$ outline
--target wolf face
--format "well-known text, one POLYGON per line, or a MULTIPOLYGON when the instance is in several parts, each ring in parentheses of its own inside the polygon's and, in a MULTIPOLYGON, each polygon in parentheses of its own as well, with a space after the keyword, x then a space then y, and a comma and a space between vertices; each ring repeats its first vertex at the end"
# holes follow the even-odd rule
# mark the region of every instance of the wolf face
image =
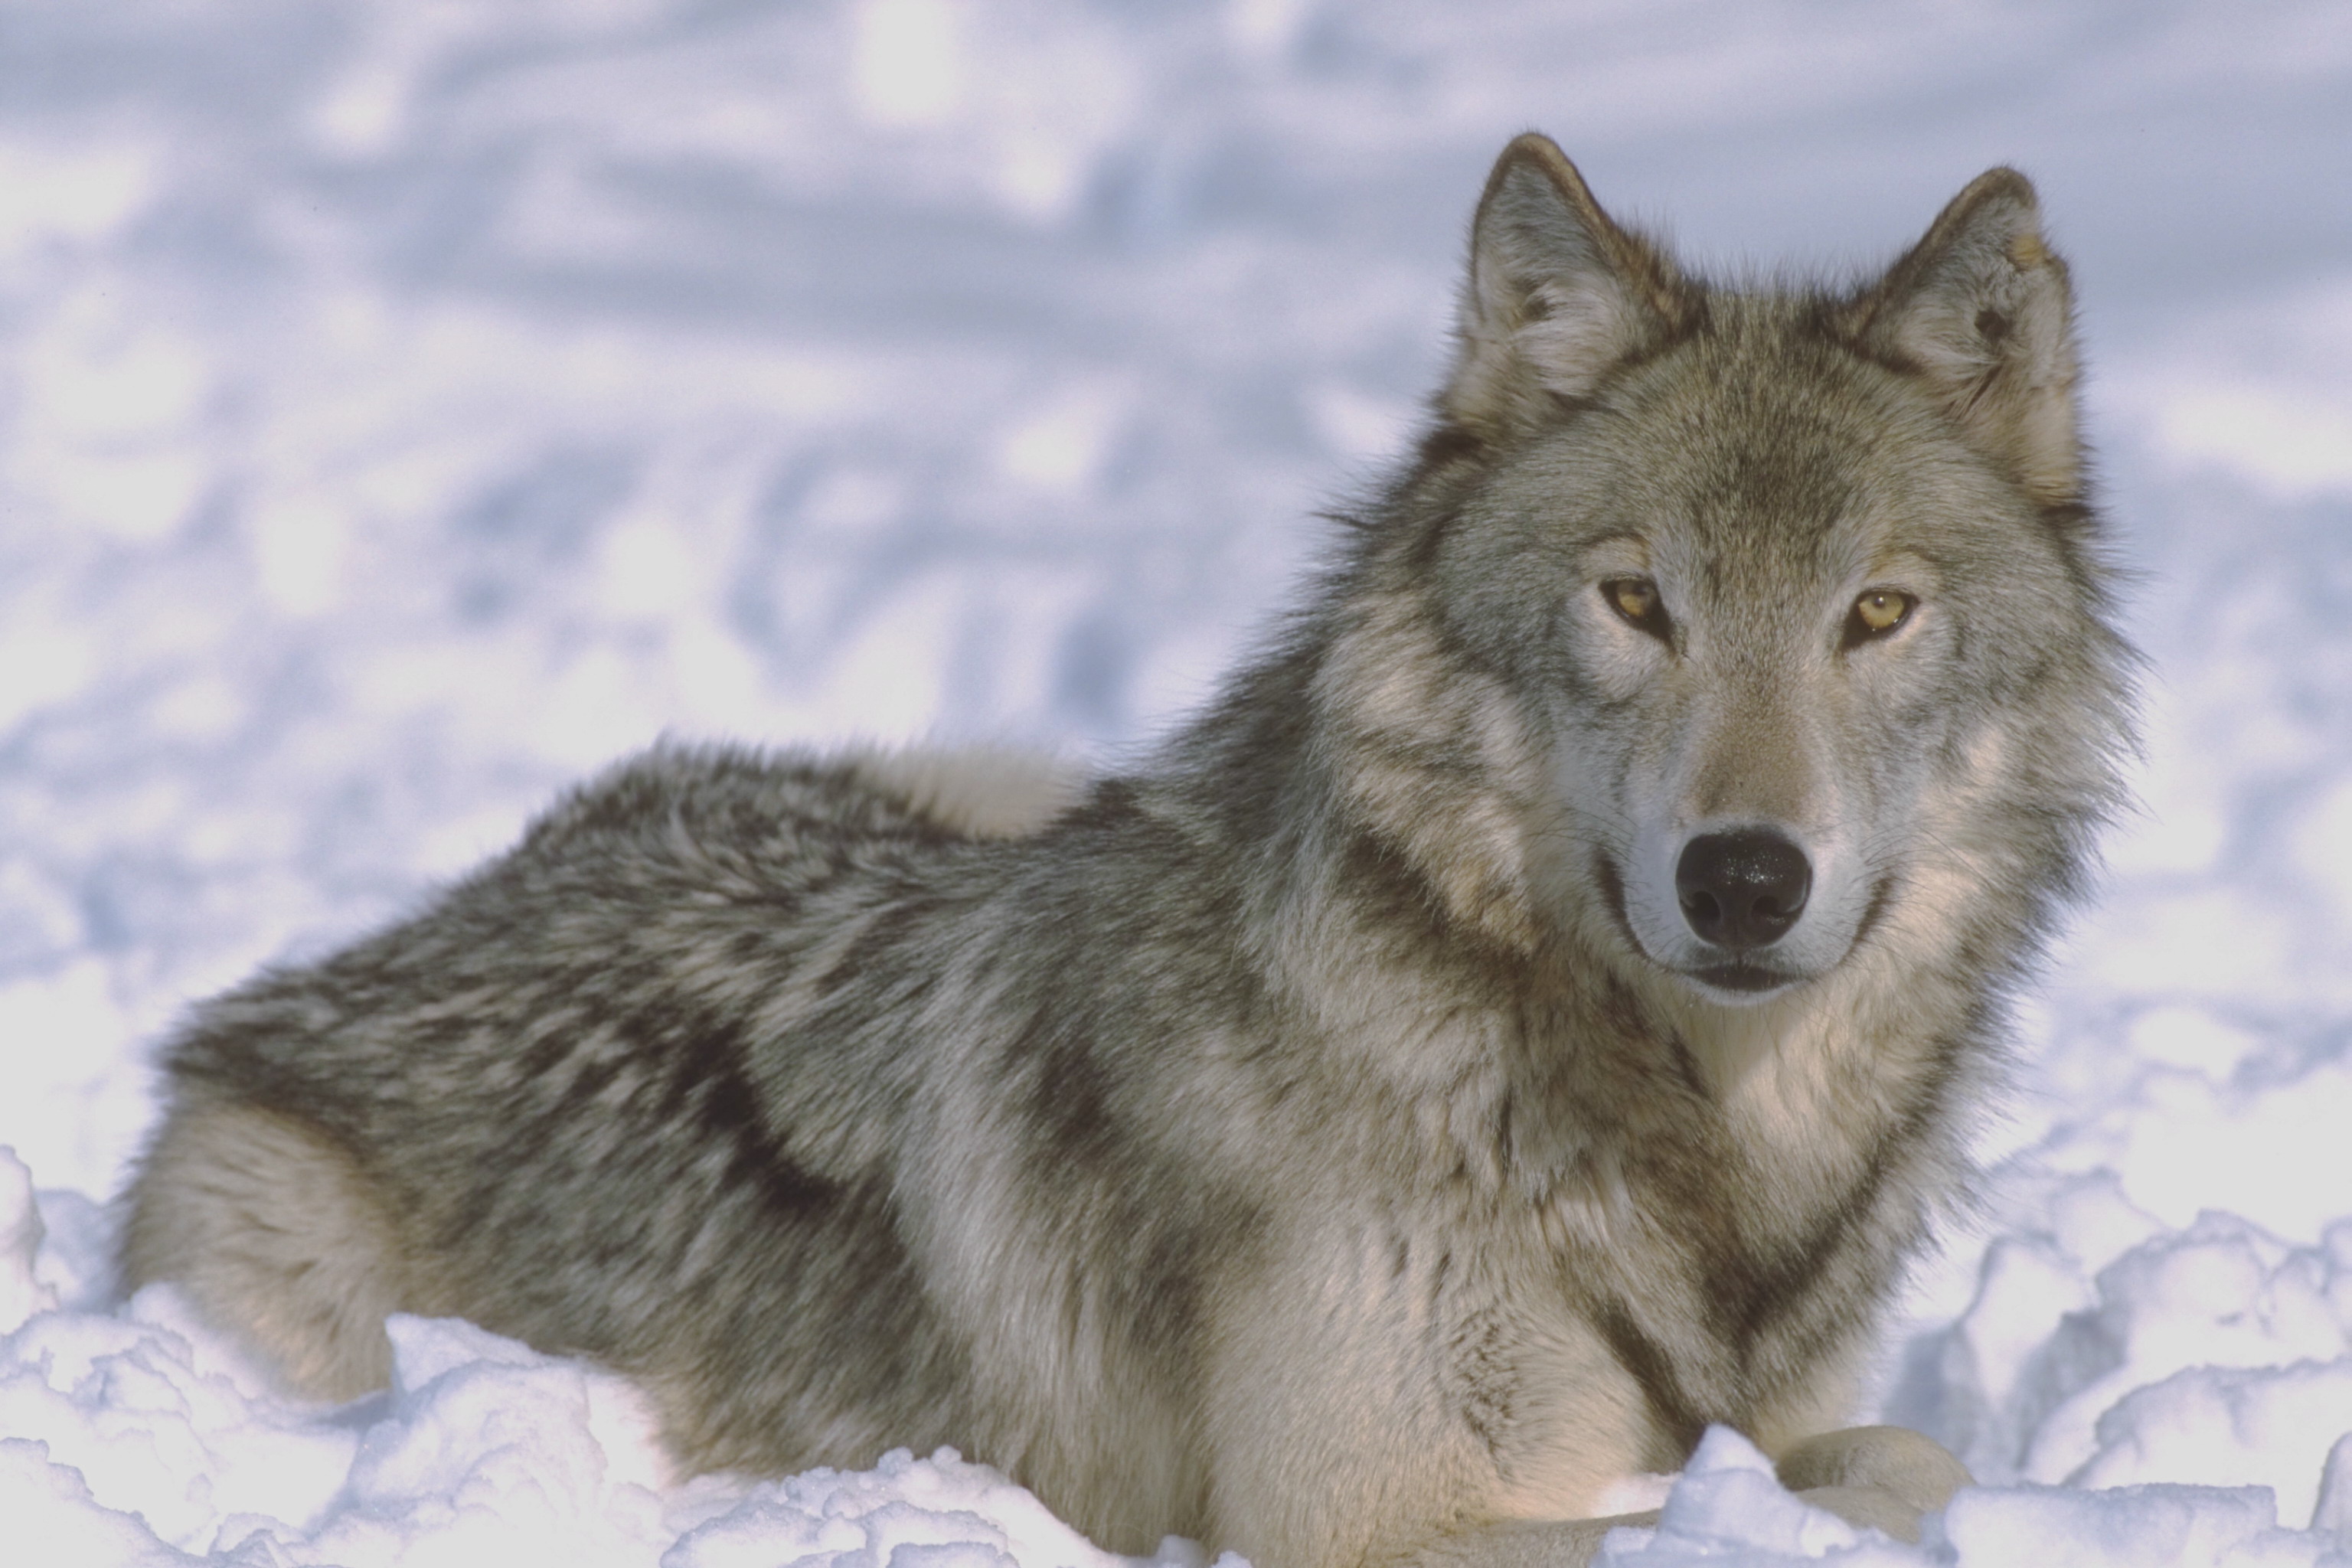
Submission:
MULTIPOLYGON (((1506 152, 1475 224, 1458 365, 1438 405, 1476 477, 1460 484, 1422 553, 1440 638, 1515 692, 1539 792, 1519 805, 1534 921, 1586 927, 1634 969, 1669 975, 1708 1002, 1739 1005, 1831 974, 1874 935, 1893 905, 1974 864, 1952 797, 1969 793, 2046 800, 2055 773, 2071 801, 2109 787, 2075 737, 2044 743, 2032 704, 2077 715, 2111 678, 2077 635, 2104 607, 2084 552, 2064 268, 2042 242, 2031 187, 2005 170, 1976 181, 1885 279, 1846 294, 1743 293, 1703 288, 1606 216, 1549 144, 1531 138, 1506 152)), ((2092 725, 2120 739, 2103 701, 2092 725)))

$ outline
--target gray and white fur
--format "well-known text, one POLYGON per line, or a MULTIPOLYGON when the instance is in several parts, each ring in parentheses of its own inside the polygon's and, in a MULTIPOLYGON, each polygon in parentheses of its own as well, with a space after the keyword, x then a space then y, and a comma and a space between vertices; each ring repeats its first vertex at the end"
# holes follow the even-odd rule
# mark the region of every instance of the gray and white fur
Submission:
POLYGON ((1529 134, 1501 155, 1475 216, 1455 359, 1423 437, 1279 636, 1144 768, 1085 783, 1022 758, 657 748, 576 792, 421 913, 323 962, 271 971, 200 1007, 167 1047, 170 1107, 127 1199, 126 1278, 176 1279, 315 1395, 352 1396, 385 1380, 387 1310, 451 1314, 642 1379, 685 1466, 778 1473, 946 1443, 1004 1469, 1106 1547, 1138 1553, 1179 1532, 1276 1568, 1582 1562, 1623 1479, 1677 1468, 1709 1422, 1745 1431, 1825 1504, 1900 1532, 1965 1476, 1927 1439, 1881 1427, 1838 1431, 1889 1291, 1964 1180, 1967 1132, 1999 1076, 2005 1003, 2084 873, 2128 741, 2128 685, 2077 433, 2068 284, 2021 174, 1981 175, 1885 275, 1852 287, 1718 287, 1606 216, 1557 147, 1529 134))

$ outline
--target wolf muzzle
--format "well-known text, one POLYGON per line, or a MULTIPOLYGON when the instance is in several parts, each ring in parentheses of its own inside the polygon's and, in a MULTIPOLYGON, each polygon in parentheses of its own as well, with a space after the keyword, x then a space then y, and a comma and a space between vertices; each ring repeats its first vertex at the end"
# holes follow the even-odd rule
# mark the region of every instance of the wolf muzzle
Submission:
POLYGON ((1675 885, 1681 912, 1694 934, 1713 945, 1744 953, 1773 944, 1797 923, 1809 900, 1813 875, 1806 854, 1786 837, 1766 828, 1747 828, 1703 835, 1689 841, 1676 862, 1675 885))

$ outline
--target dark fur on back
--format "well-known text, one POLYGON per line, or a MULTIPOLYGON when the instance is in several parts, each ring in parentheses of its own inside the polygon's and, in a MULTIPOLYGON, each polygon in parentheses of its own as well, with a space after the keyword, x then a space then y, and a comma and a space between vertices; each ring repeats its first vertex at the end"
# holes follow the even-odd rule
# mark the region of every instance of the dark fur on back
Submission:
POLYGON ((688 1465, 778 1472, 946 1442, 1007 1470, 1110 1547, 1136 1552, 1181 1531, 1285 1568, 1402 1557, 1501 1563, 1591 1541, 1528 1531, 1593 1513, 1628 1472, 1674 1468, 1710 1421, 1789 1452, 1840 1417, 1877 1311, 1963 1171, 1962 1140, 1999 1058, 2003 1000, 2082 872, 2125 737, 2124 649, 2110 630, 2074 433, 2064 279, 2018 175, 1985 175, 1887 277, 1847 293, 1711 290, 1601 213, 1556 148, 1527 137, 1496 165, 1475 235, 1460 355, 1416 460, 1370 508, 1291 631, 1147 769, 1076 790, 1007 763, 665 748, 615 768, 416 917, 319 964, 268 973, 202 1008, 168 1049, 174 1105, 132 1197, 131 1277, 177 1277, 320 1392, 349 1394, 383 1374, 382 1310, 449 1313, 641 1376, 688 1465), (1699 952, 1671 890, 1695 836, 1759 823, 1804 847, 1814 876, 1803 921, 1759 958, 1699 952), (1858 592, 1904 610, 1891 628, 1852 629, 1858 592), (298 1213, 272 1196, 295 1180, 325 1197, 298 1213))

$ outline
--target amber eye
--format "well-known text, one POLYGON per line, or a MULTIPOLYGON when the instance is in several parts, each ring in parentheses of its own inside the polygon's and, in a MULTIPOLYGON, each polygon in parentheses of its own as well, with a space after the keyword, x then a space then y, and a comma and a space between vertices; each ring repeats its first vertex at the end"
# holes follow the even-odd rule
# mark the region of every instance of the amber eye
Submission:
POLYGON ((1873 589, 1858 596, 1850 614, 1843 640, 1848 647, 1889 634, 1906 623, 1917 603, 1910 595, 1893 589, 1873 589))
POLYGON ((1604 581, 1600 587, 1605 599, 1621 618, 1663 641, 1669 639, 1671 629, 1656 584, 1647 577, 1624 577, 1604 581))

